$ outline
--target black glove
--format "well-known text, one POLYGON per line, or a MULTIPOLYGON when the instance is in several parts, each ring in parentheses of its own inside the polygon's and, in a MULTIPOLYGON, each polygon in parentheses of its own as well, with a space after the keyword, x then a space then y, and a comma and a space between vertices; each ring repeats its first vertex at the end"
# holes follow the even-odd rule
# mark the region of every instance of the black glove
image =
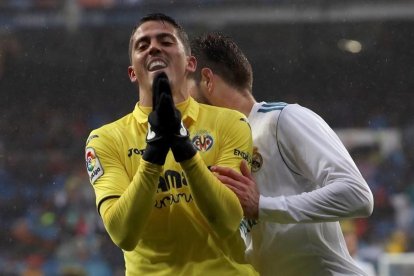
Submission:
POLYGON ((163 71, 155 77, 153 81, 152 91, 153 95, 153 111, 149 114, 148 121, 148 131, 146 139, 147 146, 143 155, 143 159, 149 162, 161 165, 165 164, 165 159, 170 147, 171 139, 170 137, 173 130, 178 128, 180 124, 180 121, 177 122, 173 120, 176 111, 173 101, 170 86, 166 75, 163 71))
POLYGON ((189 132, 184 126, 181 120, 181 115, 180 111, 176 109, 172 98, 172 94, 167 75, 163 72, 162 72, 156 76, 153 83, 153 111, 150 113, 148 118, 149 128, 147 136, 147 147, 143 155, 143 159, 150 162, 163 165, 170 146, 173 152, 175 160, 179 162, 189 159, 195 155, 197 151, 192 144, 189 138, 189 132))
POLYGON ((191 158, 195 155, 197 151, 195 147, 193 145, 189 137, 189 133, 187 129, 186 129, 181 121, 181 115, 178 110, 177 110, 180 116, 179 119, 181 123, 179 129, 174 132, 174 135, 172 140, 171 147, 174 157, 177 162, 181 162, 187 160, 191 158))

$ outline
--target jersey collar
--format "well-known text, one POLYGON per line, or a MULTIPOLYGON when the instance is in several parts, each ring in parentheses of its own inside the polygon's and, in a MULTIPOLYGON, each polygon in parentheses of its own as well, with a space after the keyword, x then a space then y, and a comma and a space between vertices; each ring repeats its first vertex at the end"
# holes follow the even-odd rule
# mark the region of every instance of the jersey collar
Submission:
MULTIPOLYGON (((199 112, 199 103, 195 101, 191 96, 187 100, 176 105, 176 106, 181 113, 184 122, 187 127, 197 120, 199 112)), ((152 107, 147 107, 141 106, 138 101, 133 111, 133 115, 139 124, 146 124, 148 121, 148 116, 151 111, 152 111, 152 107)))

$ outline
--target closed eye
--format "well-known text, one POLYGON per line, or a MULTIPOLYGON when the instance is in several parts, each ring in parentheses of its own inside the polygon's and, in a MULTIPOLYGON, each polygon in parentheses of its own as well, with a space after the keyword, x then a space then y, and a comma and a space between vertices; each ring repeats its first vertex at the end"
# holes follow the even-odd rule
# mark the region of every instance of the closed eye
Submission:
POLYGON ((176 43, 176 41, 175 37, 170 34, 164 33, 162 34, 160 34, 158 38, 160 43, 164 46, 170 46, 176 43))
POLYGON ((162 44, 164 46, 170 46, 174 44, 173 42, 167 41, 163 41, 162 44))
POLYGON ((149 42, 145 41, 140 41, 139 43, 138 41, 135 48, 140 51, 143 51, 149 47, 149 42))
MULTIPOLYGON (((172 35, 168 33, 161 33, 155 38, 160 45, 167 47, 171 46, 177 43, 177 39, 172 35)), ((143 37, 139 39, 138 39, 135 44, 135 49, 140 52, 144 51, 150 47, 151 43, 151 38, 149 37, 143 37)))

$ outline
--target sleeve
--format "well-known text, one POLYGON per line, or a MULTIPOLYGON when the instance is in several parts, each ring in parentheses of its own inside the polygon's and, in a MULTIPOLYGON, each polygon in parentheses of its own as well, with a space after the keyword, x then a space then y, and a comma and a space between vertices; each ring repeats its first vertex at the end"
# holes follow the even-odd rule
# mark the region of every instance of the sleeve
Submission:
POLYGON ((301 223, 335 221, 342 218, 363 217, 369 216, 373 209, 373 197, 370 189, 348 152, 338 137, 322 118, 310 110, 295 104, 287 106, 281 113, 277 127, 276 137, 279 148, 286 165, 295 173, 308 180, 304 185, 311 184, 313 187, 310 192, 305 192, 297 195, 270 197, 261 196, 259 202, 259 215, 260 219, 281 223, 301 223))
POLYGON ((233 110, 234 112, 233 120, 230 120, 231 116, 226 115, 226 119, 222 120, 222 124, 217 123, 222 133, 220 148, 220 153, 216 165, 224 167, 228 167, 233 169, 240 173, 240 164, 242 159, 245 159, 251 167, 252 157, 253 145, 251 128, 246 117, 242 114, 233 110))
MULTIPOLYGON (((208 168, 198 153, 191 159, 181 163, 183 169, 189 182, 193 196, 198 207, 204 216, 209 222, 212 227, 219 236, 225 237, 238 231, 240 223, 243 217, 243 211, 236 195, 228 188, 220 182, 208 168)), ((242 158, 247 158, 251 164, 252 144, 252 138, 250 128, 244 115, 234 116, 234 120, 230 119, 226 120, 226 126, 218 124, 219 129, 218 134, 222 142, 220 145, 220 155, 217 161, 217 165, 230 167, 239 171, 242 158)))
POLYGON ((86 147, 85 156, 87 165, 93 161, 88 160, 88 153, 93 152, 95 160, 93 166, 95 171, 100 170, 97 174, 90 173, 89 168, 87 168, 91 183, 95 191, 97 208, 101 216, 106 229, 112 240, 121 248, 128 251, 135 248, 144 227, 152 209, 154 197, 162 167, 141 160, 139 168, 131 181, 128 176, 121 161, 115 142, 102 131, 91 132, 90 137, 96 137, 93 139, 89 139, 86 147))

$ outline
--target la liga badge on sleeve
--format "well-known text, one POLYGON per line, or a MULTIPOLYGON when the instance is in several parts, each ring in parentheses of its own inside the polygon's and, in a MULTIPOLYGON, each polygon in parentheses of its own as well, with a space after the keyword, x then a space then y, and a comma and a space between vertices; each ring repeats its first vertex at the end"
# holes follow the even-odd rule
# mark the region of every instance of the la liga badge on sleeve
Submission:
POLYGON ((96 154, 94 149, 90 147, 87 147, 85 151, 85 157, 86 167, 89 177, 90 183, 93 184, 98 178, 104 174, 104 172, 99 160, 99 159, 96 154))

